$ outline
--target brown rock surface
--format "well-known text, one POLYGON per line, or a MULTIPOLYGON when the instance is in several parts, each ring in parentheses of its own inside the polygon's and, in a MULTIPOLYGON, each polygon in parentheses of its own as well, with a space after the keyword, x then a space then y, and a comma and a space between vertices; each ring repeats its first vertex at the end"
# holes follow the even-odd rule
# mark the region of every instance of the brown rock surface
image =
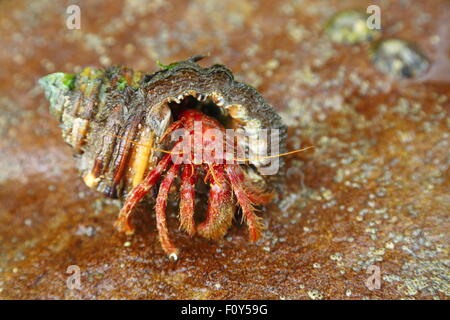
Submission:
POLYGON ((65 23, 67 6, 73 1, 6 1, 0 3, 0 298, 177 299, 308 299, 449 298, 449 240, 450 184, 448 171, 450 135, 449 1, 264 1, 243 0, 235 1, 77 1, 81 9, 81 30, 68 30, 65 23), (155 59, 167 63, 208 51, 212 55, 204 64, 219 62, 231 68, 240 80, 254 85, 277 109, 290 127, 288 144, 290 149, 312 144, 315 151, 288 156, 288 191, 281 202, 266 209, 262 214, 268 226, 264 238, 255 244, 248 243, 245 227, 237 223, 220 243, 189 236, 178 230, 175 210, 169 217, 171 232, 182 253, 178 263, 169 263, 157 240, 154 217, 148 213, 138 221, 141 230, 132 238, 116 232, 112 226, 119 208, 87 188, 76 172, 69 147, 64 144, 57 123, 48 113, 48 104, 36 83, 39 77, 55 71, 71 72, 87 65, 125 64, 139 70, 156 71, 155 59), (322 30, 330 15, 344 8, 364 8, 373 3, 381 5, 383 37, 395 36, 415 42, 431 60, 431 68, 423 77, 415 80, 401 80, 388 77, 376 70, 367 56, 367 44, 347 46, 331 43, 322 30), (370 291, 365 285, 369 265, 381 267, 381 289, 370 291), (68 265, 80 266, 82 289, 67 289, 68 265))

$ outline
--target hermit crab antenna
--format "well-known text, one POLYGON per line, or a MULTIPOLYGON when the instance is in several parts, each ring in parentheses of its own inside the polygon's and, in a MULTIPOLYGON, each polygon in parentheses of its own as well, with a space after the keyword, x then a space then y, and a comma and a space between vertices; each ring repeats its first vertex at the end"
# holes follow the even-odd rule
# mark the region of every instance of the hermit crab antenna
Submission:
POLYGON ((209 169, 208 174, 211 173, 211 175, 215 184, 217 184, 220 188, 221 186, 221 185, 214 171, 214 166, 210 164, 208 164, 209 169))
POLYGON ((146 147, 152 150, 157 151, 164 153, 171 154, 179 155, 183 153, 181 152, 174 152, 162 149, 152 147, 152 146, 144 144, 141 143, 121 136, 109 133, 104 134, 110 136, 117 138, 125 140, 135 145, 146 147))
POLYGON ((295 150, 288 152, 274 155, 258 157, 256 158, 250 158, 238 159, 236 158, 233 160, 238 161, 246 162, 249 161, 256 161, 270 158, 274 158, 284 156, 301 152, 305 151, 309 149, 314 148, 314 146, 309 146, 304 148, 295 150))

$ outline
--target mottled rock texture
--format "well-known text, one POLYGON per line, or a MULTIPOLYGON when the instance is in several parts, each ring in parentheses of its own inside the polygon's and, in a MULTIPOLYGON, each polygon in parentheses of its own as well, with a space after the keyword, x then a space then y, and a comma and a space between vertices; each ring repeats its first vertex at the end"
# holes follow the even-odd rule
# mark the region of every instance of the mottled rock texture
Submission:
POLYGON ((449 1, 283 1, 223 0, 185 1, 21 1, 3 0, 0 6, 0 298, 131 299, 348 299, 413 298, 418 299, 449 298, 450 183, 448 174, 450 141, 449 1), (77 173, 70 149, 62 140, 58 123, 49 115, 48 104, 36 82, 39 77, 55 71, 74 72, 87 65, 100 66, 124 64, 138 70, 155 71, 157 59, 167 64, 200 53, 210 53, 211 57, 200 64, 222 63, 231 68, 239 80, 253 85, 278 111, 289 126, 288 149, 314 144, 315 150, 287 157, 287 190, 281 202, 271 206, 261 213, 268 227, 263 239, 255 244, 248 243, 246 229, 238 220, 224 240, 215 242, 189 237, 178 229, 175 203, 170 204, 169 224, 174 239, 182 251, 179 262, 169 263, 158 242, 153 213, 146 210, 136 222, 140 231, 130 238, 112 228, 119 208, 86 187, 77 173), (410 80, 396 79, 380 73, 373 65, 368 54, 369 44, 344 45, 331 42, 323 30, 327 20, 337 11, 350 8, 365 9, 370 3, 381 6, 382 37, 395 37, 414 42, 430 60, 430 68, 422 77, 410 80), (67 6, 75 3, 81 7, 81 30, 68 30, 65 23, 67 6), (68 265, 78 265, 81 271, 81 290, 67 289, 68 265), (381 288, 371 291, 365 284, 371 264, 381 269, 381 288))

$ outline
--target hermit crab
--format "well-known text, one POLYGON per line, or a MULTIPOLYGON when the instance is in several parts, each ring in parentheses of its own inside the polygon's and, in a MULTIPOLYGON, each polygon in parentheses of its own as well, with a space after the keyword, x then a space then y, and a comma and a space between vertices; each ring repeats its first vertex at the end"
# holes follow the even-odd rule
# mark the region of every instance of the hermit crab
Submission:
POLYGON ((236 213, 240 211, 248 227, 250 240, 255 241, 260 237, 263 226, 261 219, 256 213, 257 207, 268 204, 280 191, 283 161, 277 156, 285 151, 286 127, 273 109, 254 88, 246 84, 235 81, 232 72, 222 64, 204 68, 196 63, 204 56, 195 56, 187 60, 161 66, 160 70, 152 74, 137 72, 122 66, 110 67, 105 69, 87 68, 76 74, 54 73, 41 78, 40 82, 50 103, 51 113, 60 121, 64 140, 72 147, 79 170, 87 186, 109 197, 118 198, 124 201, 115 225, 119 231, 132 234, 135 229, 129 218, 141 199, 154 202, 157 229, 162 247, 170 259, 177 260, 178 250, 170 239, 166 221, 166 206, 170 193, 178 193, 180 227, 191 235, 197 234, 210 239, 222 238, 230 227, 236 213), (196 198, 207 202, 203 220, 199 222, 196 198))

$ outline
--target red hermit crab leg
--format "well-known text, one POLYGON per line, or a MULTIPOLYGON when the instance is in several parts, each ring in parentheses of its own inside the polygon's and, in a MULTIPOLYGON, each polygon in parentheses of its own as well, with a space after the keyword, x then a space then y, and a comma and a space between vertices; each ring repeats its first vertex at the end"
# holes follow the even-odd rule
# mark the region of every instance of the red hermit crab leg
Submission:
POLYGON ((182 180, 180 188, 180 227, 185 230, 188 234, 192 236, 195 232, 194 210, 195 206, 195 185, 197 178, 194 165, 184 165, 181 180, 182 180))
MULTIPOLYGON (((253 205, 252 201, 249 196, 252 192, 257 192, 260 190, 247 190, 244 186, 244 182, 245 182, 243 174, 239 169, 239 165, 226 165, 225 169, 230 181, 235 195, 241 208, 249 230, 249 235, 250 241, 254 241, 259 240, 263 226, 261 222, 261 218, 257 216, 254 212, 256 210, 253 205)), ((262 194, 258 195, 252 195, 252 199, 256 200, 263 196, 262 194)), ((255 204, 262 204, 262 202, 255 202, 255 204)))
POLYGON ((115 223, 116 228, 120 231, 128 234, 132 234, 134 232, 134 228, 130 225, 129 220, 130 215, 132 211, 140 201, 150 189, 159 179, 164 171, 171 160, 171 154, 167 154, 158 164, 155 169, 148 174, 143 181, 134 188, 128 196, 119 214, 118 218, 115 223))
POLYGON ((210 186, 209 199, 206 220, 198 226, 198 233, 205 238, 214 239, 218 239, 222 237, 231 226, 235 210, 235 205, 232 190, 226 178, 223 166, 219 165, 215 169, 212 165, 210 169, 216 171, 210 175, 210 186))
POLYGON ((167 203, 168 193, 174 179, 178 173, 179 165, 174 164, 170 169, 161 184, 156 201, 155 211, 156 215, 157 227, 162 248, 168 254, 169 258, 175 261, 178 257, 178 249, 174 246, 170 240, 167 227, 166 220, 166 212, 165 214, 167 203))

